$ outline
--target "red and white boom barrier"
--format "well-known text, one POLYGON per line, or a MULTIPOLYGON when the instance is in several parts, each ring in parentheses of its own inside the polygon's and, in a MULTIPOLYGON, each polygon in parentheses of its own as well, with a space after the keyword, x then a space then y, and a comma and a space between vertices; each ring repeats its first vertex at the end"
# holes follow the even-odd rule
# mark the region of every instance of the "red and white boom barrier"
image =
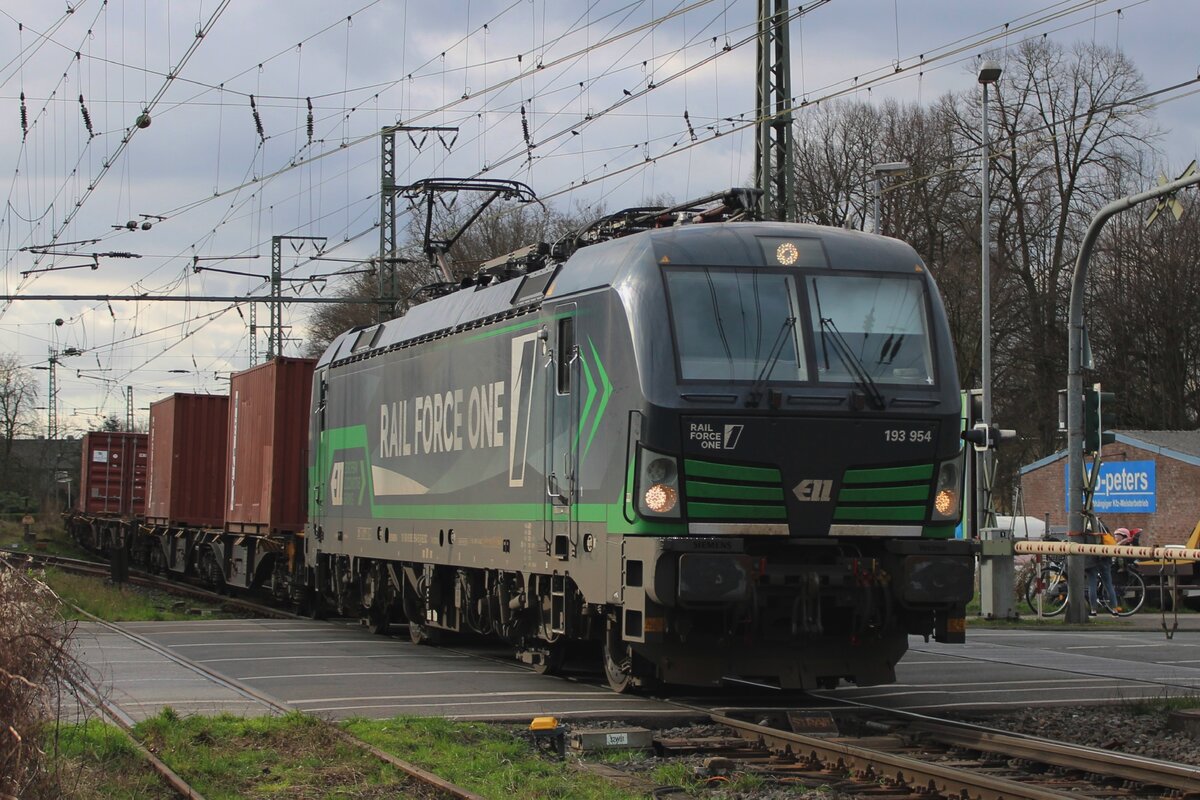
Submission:
POLYGON ((1200 560, 1200 549, 1190 548, 1175 545, 1161 546, 1139 546, 1090 544, 1056 541, 1030 541, 1024 540, 1013 542, 1013 553, 1018 554, 1051 555, 1082 555, 1103 556, 1158 561, 1193 561, 1200 560))

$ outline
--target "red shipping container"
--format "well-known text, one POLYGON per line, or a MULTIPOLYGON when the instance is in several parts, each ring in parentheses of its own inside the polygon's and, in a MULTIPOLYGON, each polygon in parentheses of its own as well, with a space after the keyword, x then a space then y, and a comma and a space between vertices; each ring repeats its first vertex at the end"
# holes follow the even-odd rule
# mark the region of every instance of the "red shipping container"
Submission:
POLYGON ((130 432, 88 432, 83 438, 81 459, 82 463, 78 505, 80 511, 86 514, 126 518, 139 517, 145 512, 148 440, 147 434, 130 432))
POLYGON ((148 497, 145 516, 148 523, 178 527, 198 527, 221 528, 223 523, 224 478, 228 449, 229 400, 227 396, 178 393, 150 405, 148 497))
POLYGON ((307 502, 307 457, 309 408, 315 359, 280 358, 230 376, 230 391, 228 460, 225 475, 225 525, 227 531, 241 533, 302 532, 306 520, 307 502))

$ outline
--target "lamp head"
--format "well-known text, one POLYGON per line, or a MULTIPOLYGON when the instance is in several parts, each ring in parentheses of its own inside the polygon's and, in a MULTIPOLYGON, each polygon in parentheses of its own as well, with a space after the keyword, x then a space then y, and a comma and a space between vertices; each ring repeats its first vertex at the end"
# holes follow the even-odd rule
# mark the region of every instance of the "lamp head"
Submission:
POLYGON ((983 61, 978 72, 978 82, 981 84, 993 84, 998 81, 1002 73, 1002 68, 999 62, 995 60, 989 59, 983 61))
POLYGON ((905 161, 897 161, 893 162, 879 163, 872 165, 871 170, 875 176, 888 176, 901 175, 910 171, 911 167, 909 163, 905 161))

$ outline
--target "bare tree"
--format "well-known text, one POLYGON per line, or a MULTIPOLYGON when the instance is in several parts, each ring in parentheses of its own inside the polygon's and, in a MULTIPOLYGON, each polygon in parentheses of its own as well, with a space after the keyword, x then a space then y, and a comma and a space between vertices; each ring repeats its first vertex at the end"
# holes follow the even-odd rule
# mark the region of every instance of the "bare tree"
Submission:
MULTIPOLYGON (((1194 429, 1200 422, 1200 283, 1197 279, 1195 258, 1200 249, 1200 210, 1193 196, 1181 195, 1186 211, 1180 220, 1163 213, 1148 230, 1140 213, 1121 214, 1109 222, 1093 258, 1092 283, 1088 306, 1088 327, 1098 374, 1107 389, 1114 390, 1120 427, 1134 429, 1194 429)), ((1117 184, 1113 190, 1114 196, 1122 196, 1140 188, 1117 184)), ((1147 174, 1140 181, 1142 187, 1152 182, 1147 174)))
POLYGON ((0 483, 6 485, 11 472, 17 470, 20 466, 12 463, 14 440, 32 436, 36 430, 36 418, 34 411, 37 395, 37 387, 32 373, 21 365, 19 359, 13 354, 0 355, 0 431, 3 462, 0 483))
MULTIPOLYGON (((1120 52, 1090 43, 1067 48, 1048 40, 1025 42, 1008 56, 1003 80, 996 92, 999 133, 993 156, 993 302, 996 403, 997 418, 1012 423, 1024 434, 1026 446, 1008 466, 1052 450, 1057 444, 1056 392, 1063 382, 1066 369, 1066 309, 1073 264, 1084 232, 1095 210, 1108 201, 1113 176, 1136 166, 1137 152, 1154 133, 1138 106, 1128 102, 1145 91, 1140 73, 1120 52)), ((962 137, 979 143, 976 102, 960 115, 962 137)))
POLYGON ((869 172, 880 146, 881 114, 868 104, 830 102, 804 111, 797 116, 795 159, 796 180, 795 184, 798 218, 802 221, 834 226, 862 227, 872 200, 869 172))

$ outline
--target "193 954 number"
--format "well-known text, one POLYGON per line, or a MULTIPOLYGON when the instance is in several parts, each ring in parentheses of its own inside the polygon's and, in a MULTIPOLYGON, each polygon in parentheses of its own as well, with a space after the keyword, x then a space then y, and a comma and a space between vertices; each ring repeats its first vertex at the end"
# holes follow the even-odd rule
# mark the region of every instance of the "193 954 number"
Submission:
POLYGON ((888 443, 928 443, 932 441, 932 431, 927 429, 885 429, 884 434, 884 440, 888 443))

